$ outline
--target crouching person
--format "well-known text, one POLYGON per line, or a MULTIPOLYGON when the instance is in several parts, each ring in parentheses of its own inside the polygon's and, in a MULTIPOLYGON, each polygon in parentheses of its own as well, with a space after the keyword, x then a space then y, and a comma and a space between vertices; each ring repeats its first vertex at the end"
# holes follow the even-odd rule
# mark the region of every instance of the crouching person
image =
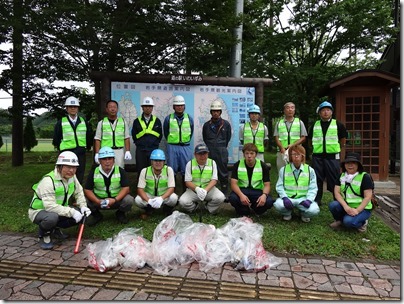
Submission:
POLYGON ((225 200, 225 196, 216 186, 218 179, 218 172, 216 162, 208 157, 209 151, 208 147, 204 144, 198 144, 194 150, 194 158, 186 164, 185 181, 187 189, 181 196, 179 200, 180 206, 188 212, 193 212, 198 208, 199 202, 203 202, 210 214, 216 214, 220 206, 225 200))
POLYGON ((282 215, 284 220, 288 221, 291 220, 293 209, 296 208, 299 210, 301 219, 304 222, 309 222, 312 217, 318 214, 320 210, 317 203, 314 200, 318 192, 315 170, 305 163, 305 148, 300 145, 289 147, 289 163, 280 169, 276 189, 279 197, 274 204, 275 209, 282 215))
POLYGON ((83 189, 75 175, 79 164, 76 154, 70 151, 61 152, 57 159, 55 169, 42 177, 39 183, 35 184, 32 188, 35 192, 28 212, 29 219, 39 226, 39 244, 42 249, 49 250, 54 247, 53 240, 56 238, 60 240, 66 239, 68 236, 63 233, 59 228, 67 228, 76 225, 82 220, 83 216, 88 216, 92 213, 87 207, 83 189), (68 204, 70 197, 74 197, 78 209, 70 207, 68 204))
POLYGON ((172 214, 173 210, 177 203, 178 197, 174 192, 175 188, 175 177, 173 169, 165 164, 166 157, 164 152, 160 149, 156 149, 151 152, 150 158, 151 166, 142 169, 139 175, 138 180, 137 192, 138 194, 135 199, 135 204, 146 212, 141 214, 141 219, 145 219, 152 213, 153 209, 158 209, 162 207, 164 214, 167 216, 172 214))
POLYGON ((119 222, 124 224, 128 223, 128 219, 125 214, 130 211, 132 206, 134 203, 134 199, 130 194, 129 181, 126 173, 124 169, 115 164, 115 157, 114 150, 109 147, 103 147, 99 150, 98 157, 100 165, 91 170, 87 178, 84 191, 87 201, 88 206, 93 214, 88 221, 88 226, 93 226, 102 220, 103 216, 100 211, 112 209, 116 210, 116 217, 119 222))

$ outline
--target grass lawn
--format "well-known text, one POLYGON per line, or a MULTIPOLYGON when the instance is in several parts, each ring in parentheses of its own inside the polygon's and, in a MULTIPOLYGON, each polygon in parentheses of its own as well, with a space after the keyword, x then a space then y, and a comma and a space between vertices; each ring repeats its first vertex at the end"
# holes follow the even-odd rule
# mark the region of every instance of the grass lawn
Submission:
MULTIPOLYGON (((275 253, 301 255, 317 255, 330 258, 336 257, 354 259, 375 259, 381 261, 400 260, 400 235, 384 224, 378 217, 373 214, 369 222, 368 231, 362 235, 354 231, 342 230, 337 232, 332 230, 328 226, 333 220, 326 204, 322 204, 320 214, 309 223, 303 223, 296 214, 290 222, 283 221, 281 216, 273 208, 259 218, 253 217, 254 221, 264 225, 263 244, 269 252, 275 253)), ((57 154, 56 152, 36 152, 24 153, 24 166, 18 167, 11 167, 11 153, 0 152, 0 192, 2 196, 0 214, 0 231, 22 232, 36 234, 38 227, 30 222, 27 215, 27 211, 33 194, 31 187, 45 174, 53 169, 57 154)), ((85 229, 84 238, 93 238, 104 239, 111 237, 125 227, 133 227, 142 228, 144 236, 151 241, 155 227, 165 217, 159 210, 146 220, 141 220, 138 216, 142 213, 137 207, 133 207, 129 215, 130 221, 128 225, 118 224, 113 211, 104 212, 104 220, 95 227, 85 229)), ((203 216, 203 222, 219 227, 228 222, 229 219, 236 216, 233 208, 226 204, 219 215, 213 216, 205 212, 203 216)), ((271 173, 271 196, 276 199, 275 185, 277 178, 277 171, 273 169, 271 173)), ((131 191, 135 195, 136 188, 135 184, 136 174, 130 171, 129 177, 132 182, 131 191)), ((276 168, 274 154, 266 154, 266 160, 272 164, 272 168, 276 168)), ((332 199, 331 194, 326 192, 323 200, 329 203, 332 199)), ((76 227, 71 227, 68 232, 74 236, 77 232, 76 227)), ((87 159, 88 167, 87 174, 91 165, 91 151, 87 159)), ((199 215, 195 214, 190 216, 195 222, 199 220, 199 215)))

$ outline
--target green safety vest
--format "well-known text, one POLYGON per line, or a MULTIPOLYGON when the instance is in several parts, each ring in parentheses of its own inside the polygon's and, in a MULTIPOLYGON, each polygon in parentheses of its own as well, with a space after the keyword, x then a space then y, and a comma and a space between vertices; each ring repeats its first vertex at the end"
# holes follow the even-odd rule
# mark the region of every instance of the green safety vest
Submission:
POLYGON ((184 112, 184 117, 180 128, 177 120, 174 116, 174 114, 170 114, 169 125, 169 134, 167 139, 167 143, 172 144, 185 143, 189 143, 191 139, 191 126, 188 114, 184 112))
POLYGON ((200 168, 195 158, 191 160, 191 166, 192 182, 198 186, 204 188, 207 186, 212 179, 213 171, 213 163, 212 159, 208 158, 206 164, 202 170, 200 168))
POLYGON ((285 191, 288 197, 297 199, 302 197, 306 197, 309 188, 310 180, 310 175, 309 166, 306 164, 302 164, 300 168, 301 170, 297 180, 296 179, 292 169, 292 164, 285 165, 284 174, 284 178, 283 180, 285 191))
POLYGON ((159 179, 156 180, 155 176, 153 173, 152 168, 151 166, 147 167, 145 174, 145 178, 146 184, 144 191, 149 194, 156 196, 160 196, 164 194, 168 189, 168 172, 167 165, 164 165, 159 179))
MULTIPOLYGON (((360 195, 361 191, 361 185, 364 175, 365 177, 366 172, 362 172, 355 176, 350 185, 350 186, 344 182, 341 182, 341 186, 340 191, 346 202, 351 208, 357 208, 361 203, 363 199, 364 198, 360 195)), ((372 209, 372 205, 370 200, 367 205, 366 204, 365 209, 372 209)), ((341 176, 341 177, 345 176, 346 172, 344 172, 341 176)))
POLYGON ((75 131, 67 117, 63 117, 61 121, 62 130, 63 138, 60 144, 60 150, 62 151, 68 149, 73 149, 77 147, 77 144, 81 147, 86 147, 86 137, 87 127, 83 119, 84 118, 80 118, 80 122, 77 126, 75 131), (76 142, 77 138, 77 143, 76 142))
MULTIPOLYGON (((253 189, 263 190, 264 186, 263 179, 263 172, 260 160, 256 160, 255 167, 254 165, 253 172, 251 181, 251 185, 253 189)), ((249 182, 246 165, 245 164, 245 159, 241 159, 239 163, 238 170, 238 186, 241 188, 246 188, 249 186, 249 182)))
POLYGON ((142 131, 138 132, 136 135, 136 137, 137 139, 145 135, 146 134, 155 135, 153 136, 159 137, 160 135, 159 133, 153 130, 154 125, 156 120, 155 116, 152 116, 150 122, 148 126, 147 127, 141 116, 139 117, 138 118, 139 122, 142 128, 142 131))
MULTIPOLYGON (((278 124, 278 137, 283 147, 286 147, 292 143, 293 143, 300 139, 301 135, 301 132, 300 119, 295 117, 291 124, 289 132, 288 131, 286 124, 284 121, 279 121, 278 124)), ((279 151, 279 147, 277 147, 278 152, 279 151)))
MULTIPOLYGON (((64 206, 68 204, 69 199, 75 191, 75 187, 74 178, 70 178, 68 181, 68 188, 66 193, 64 183, 60 180, 55 180, 54 171, 53 171, 43 176, 41 180, 46 177, 51 177, 54 187, 56 200, 56 204, 64 206)), ((38 182, 31 187, 34 191, 34 196, 29 207, 37 210, 44 209, 43 201, 37 195, 36 191, 40 182, 38 182)))
POLYGON ((256 145, 258 149, 258 152, 263 153, 264 151, 264 144, 265 130, 263 122, 259 122, 257 130, 255 136, 253 135, 253 131, 251 127, 251 123, 247 122, 244 126, 244 130, 243 134, 244 140, 244 144, 248 143, 252 143, 256 145))
POLYGON ((105 184, 104 177, 101 173, 99 167, 96 168, 94 172, 94 194, 99 198, 105 198, 110 197, 115 198, 119 193, 121 189, 121 178, 120 173, 119 166, 115 165, 113 170, 114 170, 111 176, 110 185, 108 189, 107 188, 105 184), (109 190, 109 195, 108 193, 109 190))
MULTIPOLYGON (((338 153, 341 151, 339 142, 338 141, 338 132, 336 120, 332 119, 326 134, 326 153, 338 153)), ((312 140, 313 148, 313 153, 323 153, 323 134, 321 126, 321 121, 317 120, 313 128, 313 136, 312 140)))
POLYGON ((107 117, 106 116, 103 120, 102 125, 102 134, 101 147, 107 146, 113 148, 111 147, 124 148, 125 132, 125 123, 123 119, 124 118, 117 118, 117 121, 115 131, 113 131, 110 123, 107 117))

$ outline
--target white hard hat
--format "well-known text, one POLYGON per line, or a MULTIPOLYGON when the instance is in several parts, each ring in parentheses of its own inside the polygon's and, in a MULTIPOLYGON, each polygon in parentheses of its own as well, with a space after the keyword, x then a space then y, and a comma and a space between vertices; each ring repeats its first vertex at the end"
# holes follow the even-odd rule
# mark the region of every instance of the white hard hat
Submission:
POLYGON ((150 97, 145 97, 142 102, 141 105, 142 106, 154 106, 154 102, 152 98, 150 97))
POLYGON ((71 96, 67 98, 65 102, 65 106, 75 106, 79 107, 80 106, 80 102, 79 101, 76 97, 71 96))
POLYGON ((210 110, 222 110, 222 103, 218 100, 214 100, 216 101, 213 101, 210 107, 210 110))
POLYGON ((73 152, 69 151, 65 151, 61 153, 60 153, 57 160, 56 165, 64 165, 75 166, 79 166, 79 163, 77 155, 73 152))
POLYGON ((185 100, 183 96, 179 95, 178 95, 174 97, 173 101, 173 105, 185 105, 185 100))

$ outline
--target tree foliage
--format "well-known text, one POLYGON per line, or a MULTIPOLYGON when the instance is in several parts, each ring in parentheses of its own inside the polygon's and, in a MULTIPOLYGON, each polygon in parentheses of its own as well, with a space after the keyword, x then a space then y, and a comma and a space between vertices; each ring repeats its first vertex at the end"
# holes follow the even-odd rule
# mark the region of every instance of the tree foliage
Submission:
POLYGON ((33 118, 31 117, 27 117, 26 122, 26 124, 24 130, 24 147, 27 152, 30 152, 32 148, 36 146, 38 144, 32 122, 33 118))

